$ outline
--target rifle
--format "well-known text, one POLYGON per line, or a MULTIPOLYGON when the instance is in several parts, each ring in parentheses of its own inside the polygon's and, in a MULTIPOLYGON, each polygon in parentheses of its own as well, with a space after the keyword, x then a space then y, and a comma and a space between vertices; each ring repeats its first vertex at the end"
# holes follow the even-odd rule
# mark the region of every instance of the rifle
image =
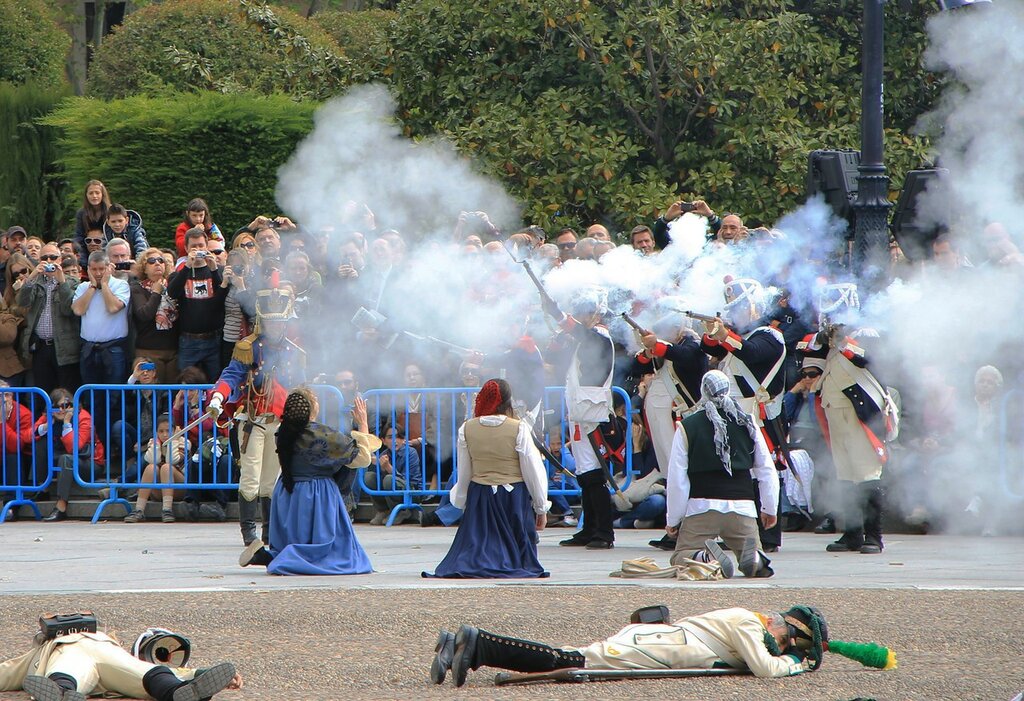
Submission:
POLYGON ((673 310, 679 312, 680 312, 692 319, 698 320, 703 322, 712 323, 717 321, 721 321, 721 313, 719 312, 714 316, 707 315, 687 310, 673 310))
POLYGON ((447 341, 428 335, 421 335, 407 331, 403 331, 402 333, 416 340, 429 342, 433 343, 453 352, 468 355, 479 353, 479 351, 471 348, 463 347, 447 341))
POLYGON ((638 332, 641 336, 650 334, 651 332, 643 327, 637 322, 627 313, 623 312, 621 316, 628 325, 638 332))
POLYGON ((503 246, 515 263, 523 266, 534 285, 536 287, 541 298, 542 307, 546 313, 560 321, 560 318, 550 312, 550 310, 557 310, 561 313, 556 302, 549 295, 527 259, 519 260, 515 255, 507 246, 503 246))

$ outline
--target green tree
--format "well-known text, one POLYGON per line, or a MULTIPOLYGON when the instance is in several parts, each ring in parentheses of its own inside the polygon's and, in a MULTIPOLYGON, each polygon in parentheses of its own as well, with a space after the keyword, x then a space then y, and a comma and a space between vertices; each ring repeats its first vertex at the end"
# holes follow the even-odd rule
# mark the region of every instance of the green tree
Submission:
POLYGON ((71 43, 70 37, 58 25, 54 15, 45 0, 0 0, 0 34, 4 38, 0 43, 0 80, 18 84, 33 80, 41 84, 60 85, 65 82, 65 62, 71 43))
MULTIPOLYGON (((488 170, 504 178, 535 220, 549 225, 611 219, 625 227, 656 212, 678 192, 707 197, 718 209, 732 209, 769 222, 802 200, 807 153, 817 148, 858 146, 859 139, 859 52, 850 50, 859 20, 850 3, 834 2, 823 16, 802 12, 785 0, 646 0, 625 4, 602 0, 529 0, 511 4, 488 0, 411 0, 403 4, 393 44, 394 78, 409 134, 439 130, 453 136, 464 150, 478 154, 488 170)), ((898 109, 887 133, 887 159, 897 179, 920 159, 927 144, 903 132, 914 117, 898 109)), ((907 104, 927 105, 918 52, 895 53, 907 104)), ((924 29, 903 23, 903 35, 919 36, 924 29)))
POLYGON ((210 90, 227 93, 254 92, 262 94, 285 93, 299 99, 322 99, 339 91, 347 82, 348 62, 333 39, 322 28, 289 10, 247 0, 174 0, 150 5, 130 15, 97 49, 90 71, 88 90, 93 95, 107 99, 132 95, 176 91, 187 92, 210 90))
POLYGON ((315 14, 313 21, 334 38, 350 62, 349 80, 354 83, 361 83, 387 79, 393 70, 391 66, 391 38, 394 24, 398 16, 397 12, 379 9, 369 9, 356 11, 328 10, 315 14))

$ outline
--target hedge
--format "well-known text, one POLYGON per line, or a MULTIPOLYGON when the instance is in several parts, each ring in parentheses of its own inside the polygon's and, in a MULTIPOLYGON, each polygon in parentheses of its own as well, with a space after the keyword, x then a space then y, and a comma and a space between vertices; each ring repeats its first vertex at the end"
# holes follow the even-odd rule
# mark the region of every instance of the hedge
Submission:
POLYGON ((277 213, 274 197, 277 169, 287 160, 300 140, 312 129, 316 103, 297 103, 285 96, 266 97, 201 93, 146 97, 141 96, 106 102, 88 98, 71 98, 44 122, 61 130, 61 161, 74 191, 82 191, 88 179, 99 179, 107 185, 113 200, 140 212, 152 244, 169 245, 189 198, 201 197, 209 203, 213 218, 226 234, 248 223, 255 214, 277 213))
POLYGON ((42 86, 34 83, 15 85, 0 82, 0 162, 0 230, 15 224, 23 226, 32 234, 57 235, 68 217, 63 207, 67 184, 58 173, 55 163, 57 131, 34 121, 50 112, 70 91, 65 87, 42 86))

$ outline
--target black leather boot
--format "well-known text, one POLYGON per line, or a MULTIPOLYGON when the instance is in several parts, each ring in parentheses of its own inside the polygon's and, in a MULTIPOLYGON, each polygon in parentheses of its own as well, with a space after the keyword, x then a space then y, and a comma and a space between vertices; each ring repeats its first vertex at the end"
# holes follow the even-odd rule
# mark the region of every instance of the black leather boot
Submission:
POLYGON ((864 506, 863 510, 864 514, 863 525, 864 541, 860 549, 861 554, 879 554, 883 551, 882 532, 883 500, 883 493, 879 480, 874 480, 861 484, 864 506))
POLYGON ((239 505, 239 522, 244 546, 248 546, 252 543, 257 540, 258 536, 256 528, 256 521, 259 508, 257 499, 245 500, 239 493, 238 507, 239 505))
POLYGON ((262 522, 261 539, 265 544, 270 545, 270 532, 271 510, 271 497, 260 497, 259 501, 261 509, 262 522))
POLYGON ((586 660, 581 652, 556 649, 541 643, 501 636, 463 624, 456 636, 455 658, 452 667, 456 686, 463 686, 468 670, 488 666, 522 672, 544 672, 564 668, 583 668, 586 660))

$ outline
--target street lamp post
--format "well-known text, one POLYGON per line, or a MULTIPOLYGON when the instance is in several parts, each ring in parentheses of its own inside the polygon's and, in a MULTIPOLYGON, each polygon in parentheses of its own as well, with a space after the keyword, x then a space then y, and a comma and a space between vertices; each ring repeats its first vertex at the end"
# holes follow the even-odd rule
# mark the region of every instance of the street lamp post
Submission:
POLYGON ((858 171, 858 192, 853 204, 855 216, 854 259, 855 271, 862 280, 869 283, 880 280, 888 264, 888 211, 891 205, 888 199, 889 179, 883 160, 883 85, 884 35, 883 0, 863 0, 861 130, 861 159, 858 171))

